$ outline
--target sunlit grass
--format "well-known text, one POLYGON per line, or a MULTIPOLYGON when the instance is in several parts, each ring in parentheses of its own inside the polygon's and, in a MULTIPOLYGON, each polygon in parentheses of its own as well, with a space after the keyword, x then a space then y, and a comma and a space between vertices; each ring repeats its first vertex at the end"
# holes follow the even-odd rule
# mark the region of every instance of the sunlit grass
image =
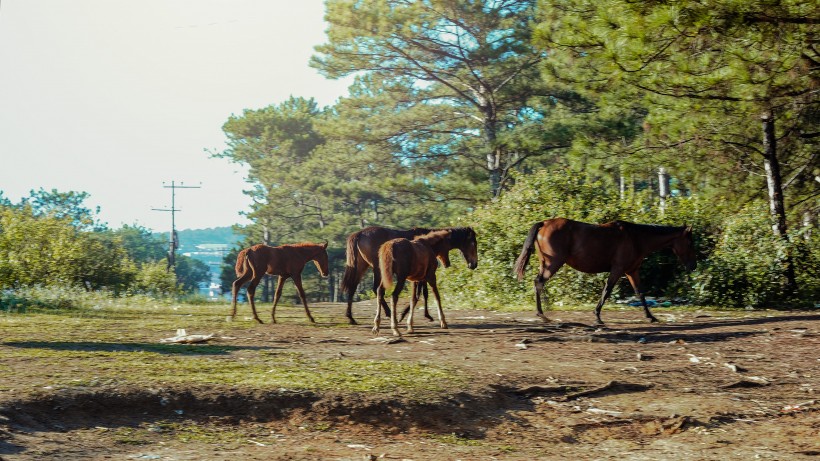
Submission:
POLYGON ((121 386, 155 387, 162 386, 219 386, 277 390, 283 388, 293 390, 359 392, 409 390, 408 394, 425 395, 415 390, 429 392, 464 383, 455 371, 435 365, 398 361, 355 360, 346 358, 321 359, 311 358, 297 350, 282 349, 282 344, 244 346, 231 340, 246 335, 258 328, 270 328, 246 321, 225 322, 228 305, 156 305, 140 303, 135 305, 120 305, 52 311, 0 314, 0 371, 9 378, 0 382, 0 390, 19 389, 24 382, 27 389, 61 389, 121 386), (190 345, 161 343, 160 339, 173 336, 178 328, 185 328, 188 333, 214 333, 218 339, 214 343, 190 345))

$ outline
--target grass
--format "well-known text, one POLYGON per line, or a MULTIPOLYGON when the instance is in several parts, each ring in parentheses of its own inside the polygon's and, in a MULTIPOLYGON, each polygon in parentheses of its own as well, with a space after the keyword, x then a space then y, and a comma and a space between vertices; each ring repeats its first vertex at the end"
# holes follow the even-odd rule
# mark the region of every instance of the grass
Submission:
POLYGON ((453 370, 431 364, 386 360, 359 360, 342 357, 325 359, 308 356, 296 347, 289 349, 281 343, 270 345, 257 341, 251 344, 233 340, 199 345, 163 344, 158 339, 173 336, 178 328, 184 328, 190 333, 209 332, 219 337, 248 337, 257 324, 245 322, 224 322, 227 306, 158 304, 146 302, 141 303, 55 310, 19 313, 0 312, 0 371, 4 376, 0 388, 8 396, 14 396, 25 390, 128 386, 145 388, 167 386, 218 386, 273 390, 277 389, 352 392, 394 392, 400 388, 405 395, 419 395, 463 384, 463 379, 453 370))

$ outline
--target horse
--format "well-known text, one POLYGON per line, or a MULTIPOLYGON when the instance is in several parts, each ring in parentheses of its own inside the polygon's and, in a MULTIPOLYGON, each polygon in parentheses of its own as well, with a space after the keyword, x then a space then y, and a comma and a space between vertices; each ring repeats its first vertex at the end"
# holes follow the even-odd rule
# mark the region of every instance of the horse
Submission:
MULTIPOLYGON (((432 290, 436 300, 438 316, 442 330, 447 328, 436 280, 437 258, 449 251, 453 230, 439 230, 417 237, 412 240, 401 238, 389 240, 380 247, 378 257, 381 282, 377 292, 379 299, 383 299, 386 289, 392 289, 390 322, 392 331, 395 336, 402 336, 398 329, 398 318, 397 305, 399 296, 407 280, 412 281, 410 310, 407 322, 407 333, 413 333, 413 313, 419 297, 417 285, 425 282, 432 290)), ((377 301, 373 330, 378 335, 382 308, 377 301)), ((473 259, 465 252, 465 257, 472 268, 477 264, 477 256, 473 259)))
POLYGON ((640 287, 639 268, 645 258, 650 254, 661 249, 670 247, 682 264, 690 271, 697 267, 691 226, 668 226, 635 224, 623 221, 615 221, 598 225, 561 218, 555 218, 535 223, 531 228, 515 265, 515 271, 519 280, 523 279, 526 267, 534 246, 540 261, 540 267, 534 282, 537 316, 546 321, 541 305, 541 296, 545 283, 565 264, 584 273, 610 272, 595 311, 597 324, 603 325, 600 314, 602 307, 619 279, 625 274, 640 299, 646 316, 650 322, 658 322, 650 311, 640 287))
MULTIPOLYGON (((377 294, 380 283, 380 276, 378 262, 378 252, 381 245, 390 240, 398 238, 412 239, 436 230, 417 226, 407 230, 401 230, 378 226, 370 226, 349 235, 346 242, 346 261, 345 270, 341 283, 341 290, 347 293, 347 306, 345 314, 351 326, 357 324, 352 315, 352 308, 353 296, 367 269, 372 267, 374 272, 373 292, 377 294)), ((451 247, 437 256, 445 268, 450 266, 449 249, 459 248, 465 256, 471 269, 475 268, 477 264, 476 238, 473 229, 468 227, 448 228, 453 231, 450 239, 451 247), (468 254, 474 255, 468 259, 468 254)), ((390 311, 383 297, 378 300, 386 315, 390 315, 390 311)), ((427 303, 426 285, 420 283, 416 289, 425 291, 425 308, 427 303)), ((425 309, 425 315, 428 319, 432 319, 425 309)))
POLYGON ((235 270, 238 278, 232 283, 232 309, 231 318, 236 317, 237 307, 237 294, 242 285, 249 281, 247 292, 254 318, 259 324, 263 323, 257 314, 254 298, 256 288, 265 274, 278 275, 278 283, 276 288, 271 316, 272 323, 276 323, 275 314, 276 306, 280 298, 284 283, 288 278, 292 278, 302 302, 307 316, 311 323, 316 323, 309 310, 302 284, 301 273, 308 261, 312 260, 323 277, 328 276, 328 255, 326 250, 329 243, 320 244, 312 243, 298 243, 272 247, 264 244, 260 244, 241 250, 238 255, 235 270))

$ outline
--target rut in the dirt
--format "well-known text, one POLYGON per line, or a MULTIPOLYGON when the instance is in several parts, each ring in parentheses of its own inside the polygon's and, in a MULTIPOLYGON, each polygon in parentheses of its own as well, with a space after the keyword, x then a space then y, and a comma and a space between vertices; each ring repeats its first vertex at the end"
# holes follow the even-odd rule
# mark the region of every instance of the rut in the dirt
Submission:
POLYGON ((510 411, 524 410, 532 406, 531 401, 513 389, 491 389, 481 395, 461 393, 444 396, 432 396, 430 401, 406 400, 387 395, 342 394, 322 394, 313 392, 220 390, 210 388, 194 390, 119 390, 75 391, 9 402, 0 408, 0 424, 14 429, 30 431, 67 431, 102 426, 134 426, 142 423, 166 419, 181 419, 196 420, 217 418, 221 421, 244 422, 248 421, 261 422, 292 419, 296 420, 341 421, 369 425, 391 431, 402 431, 413 427, 432 432, 479 435, 476 428, 493 426, 510 411))

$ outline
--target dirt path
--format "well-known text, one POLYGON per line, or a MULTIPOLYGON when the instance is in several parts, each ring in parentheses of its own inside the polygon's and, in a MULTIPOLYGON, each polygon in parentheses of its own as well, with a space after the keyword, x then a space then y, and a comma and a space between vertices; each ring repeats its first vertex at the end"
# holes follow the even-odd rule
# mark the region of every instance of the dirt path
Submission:
MULTIPOLYGON (((369 328, 370 304, 357 306, 356 315, 363 325, 306 325, 298 308, 281 310, 278 325, 248 325, 246 333, 219 342, 248 347, 290 348, 319 359, 344 358, 437 364, 456 369, 466 384, 461 392, 419 399, 395 394, 369 395, 292 391, 269 393, 204 386, 155 390, 117 387, 96 389, 93 393, 0 394, 0 456, 1 460, 82 459, 254 460, 271 459, 660 459, 811 459, 820 454, 820 312, 703 312, 657 309, 660 324, 645 324, 640 311, 611 308, 604 311, 605 329, 592 326, 592 312, 552 312, 550 325, 535 321, 531 313, 497 313, 482 311, 448 311, 449 331, 417 318, 417 332, 398 342, 374 339, 369 328)), ((318 306, 315 311, 340 312, 340 306, 318 306)))

